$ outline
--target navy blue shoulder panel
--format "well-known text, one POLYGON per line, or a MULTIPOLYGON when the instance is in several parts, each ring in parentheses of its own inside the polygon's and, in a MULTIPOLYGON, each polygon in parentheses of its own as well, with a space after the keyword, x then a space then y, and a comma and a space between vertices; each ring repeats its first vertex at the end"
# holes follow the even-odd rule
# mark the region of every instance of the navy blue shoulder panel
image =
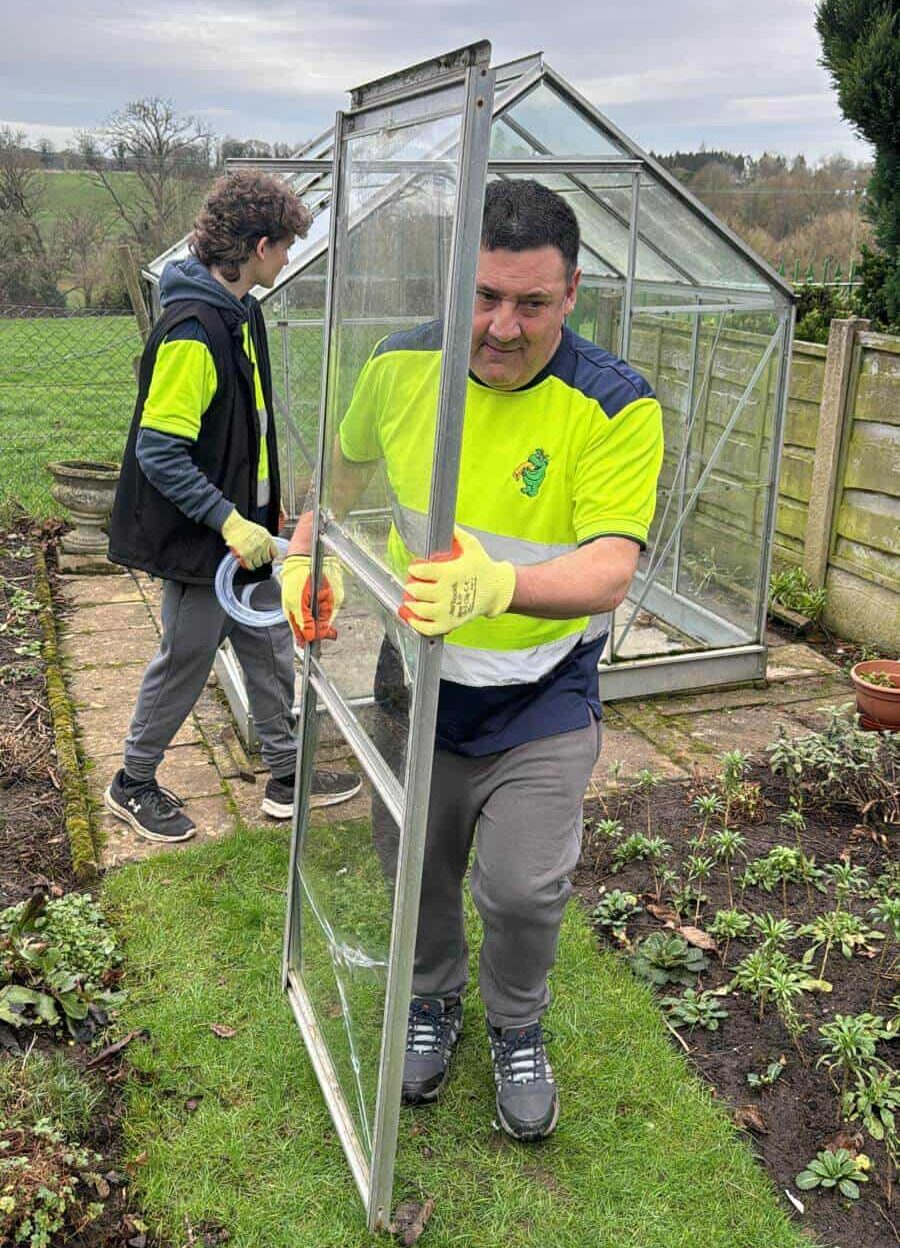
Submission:
POLYGON ((408 330, 401 330, 389 335, 378 344, 373 353, 373 358, 392 351, 438 351, 442 348, 443 328, 443 321, 435 320, 408 330))
POLYGON ((210 345, 207 334, 198 320, 192 317, 179 323, 164 337, 164 342, 185 341, 198 341, 209 347, 210 345))
POLYGON ((653 389, 646 380, 623 360, 597 346, 564 327, 562 340, 544 375, 553 375, 597 402, 610 419, 638 399, 655 397, 653 389))

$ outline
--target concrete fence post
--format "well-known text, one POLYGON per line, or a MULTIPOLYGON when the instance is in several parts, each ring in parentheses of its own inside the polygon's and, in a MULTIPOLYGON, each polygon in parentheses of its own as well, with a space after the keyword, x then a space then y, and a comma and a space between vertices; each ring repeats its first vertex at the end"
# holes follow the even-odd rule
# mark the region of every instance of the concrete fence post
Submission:
POLYGON ((803 564, 803 568, 813 586, 822 587, 825 583, 838 486, 838 475, 845 422, 850 418, 848 399, 852 393, 851 376, 854 364, 857 334, 869 329, 870 322, 865 319, 851 317, 831 320, 828 343, 823 388, 812 473, 803 564))

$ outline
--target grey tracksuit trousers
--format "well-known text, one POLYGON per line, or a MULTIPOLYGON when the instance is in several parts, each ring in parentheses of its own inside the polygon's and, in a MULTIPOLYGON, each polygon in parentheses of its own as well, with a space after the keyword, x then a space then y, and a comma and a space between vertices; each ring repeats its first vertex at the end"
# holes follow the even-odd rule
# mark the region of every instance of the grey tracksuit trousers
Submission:
MULTIPOLYGON (((219 605, 212 586, 191 585, 164 580, 161 613, 163 631, 159 650, 146 669, 125 746, 123 763, 128 775, 138 780, 153 779, 166 750, 201 693, 213 665, 218 646, 229 637, 244 672, 250 705, 264 761, 276 778, 290 776, 295 770, 296 744, 293 729, 294 667, 291 631, 287 622, 265 629, 251 629, 231 619, 219 605)), ((277 585, 271 581, 262 584, 253 594, 252 607, 261 610, 273 608, 280 600, 277 585)))
MULTIPOLYGON (((583 798, 600 749, 601 725, 593 721, 589 726, 477 758, 437 749, 434 757, 412 989, 416 995, 452 996, 463 993, 468 977, 468 951, 463 922, 462 885, 474 843, 471 890, 483 927, 478 983, 489 1021, 496 1027, 521 1025, 540 1018, 550 1001, 547 976, 554 963, 564 908, 572 889, 568 878, 581 852, 583 798)), ((389 763, 404 737, 406 695, 392 670, 389 679, 382 678, 391 661, 383 658, 376 682, 376 703, 380 712, 373 736, 389 763)), ((392 878, 396 870, 397 828, 381 801, 373 799, 373 838, 385 873, 392 878)))

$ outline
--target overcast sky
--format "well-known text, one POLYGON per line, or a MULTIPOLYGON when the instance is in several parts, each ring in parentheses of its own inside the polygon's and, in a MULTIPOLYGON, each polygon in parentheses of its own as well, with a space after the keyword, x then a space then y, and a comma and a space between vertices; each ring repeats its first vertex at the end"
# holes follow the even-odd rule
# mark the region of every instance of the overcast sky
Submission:
POLYGON ((359 0, 286 2, 282 0, 163 0, 155 5, 127 0, 44 0, 34 9, 18 0, 0 0, 0 122, 23 128, 33 141, 44 134, 61 147, 76 128, 90 128, 128 101, 155 94, 172 98, 181 112, 195 115, 217 134, 298 142, 329 126, 350 87, 482 37, 492 41, 494 64, 542 49, 548 62, 643 147, 662 152, 697 148, 700 144, 756 154, 766 149, 816 158, 838 151, 857 159, 870 152, 841 118, 827 76, 817 64, 819 47, 813 24, 814 0, 627 0, 618 4, 521 0, 506 5, 473 0, 359 0))

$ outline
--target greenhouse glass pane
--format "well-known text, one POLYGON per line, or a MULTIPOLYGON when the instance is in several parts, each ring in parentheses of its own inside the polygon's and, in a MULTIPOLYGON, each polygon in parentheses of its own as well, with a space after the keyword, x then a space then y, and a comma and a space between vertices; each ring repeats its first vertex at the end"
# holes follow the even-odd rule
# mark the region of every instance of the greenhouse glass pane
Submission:
MULTIPOLYGON (((325 446, 332 451, 339 436, 353 446, 352 454, 327 460, 323 488, 323 504, 344 523, 351 537, 399 581, 405 576, 406 550, 424 551, 431 481, 431 454, 422 454, 418 469, 392 461, 391 472, 418 473, 415 483, 404 480, 405 507, 394 506, 395 491, 372 437, 365 384, 356 388, 361 372, 376 345, 388 335, 435 321, 442 316, 455 211, 456 163, 435 158, 423 171, 423 154, 452 148, 455 142, 445 119, 405 129, 398 156, 395 134, 365 135, 347 140, 342 192, 347 230, 336 253, 335 294, 325 446), (394 526, 374 526, 359 521, 358 512, 393 512, 394 526), (404 163, 412 150, 420 164, 404 163), (370 442, 373 459, 364 464, 370 442), (347 499, 353 497, 349 515, 347 499)), ((437 333, 429 349, 435 413, 440 359, 440 339, 437 333)), ((434 438, 434 416, 423 412, 422 438, 434 438)))
MULTIPOLYGON (((393 820, 364 778, 362 791, 352 802, 311 811, 293 884, 303 901, 294 912, 302 914, 300 970, 314 1015, 365 1156, 371 1160, 393 907, 393 877, 399 833, 393 820)), ((330 715, 320 710, 318 717, 318 744, 314 766, 321 769, 357 767, 351 750, 330 715)))
POLYGON ((764 525, 771 484, 769 477, 772 430, 776 412, 780 351, 770 347, 777 324, 772 314, 670 315, 642 311, 638 302, 632 326, 630 361, 653 384, 663 411, 665 449, 656 513, 628 602, 617 613, 615 648, 617 660, 655 654, 710 650, 755 642, 765 547, 764 525))
POLYGON ((507 115, 529 136, 534 138, 544 151, 555 155, 590 156, 617 155, 631 155, 628 151, 580 113, 546 84, 542 83, 508 111, 507 115))
POLYGON ((639 207, 639 227, 641 234, 692 276, 698 284, 710 286, 727 286, 767 292, 771 285, 743 256, 737 247, 721 236, 696 213, 676 198, 668 188, 642 174, 639 207))

